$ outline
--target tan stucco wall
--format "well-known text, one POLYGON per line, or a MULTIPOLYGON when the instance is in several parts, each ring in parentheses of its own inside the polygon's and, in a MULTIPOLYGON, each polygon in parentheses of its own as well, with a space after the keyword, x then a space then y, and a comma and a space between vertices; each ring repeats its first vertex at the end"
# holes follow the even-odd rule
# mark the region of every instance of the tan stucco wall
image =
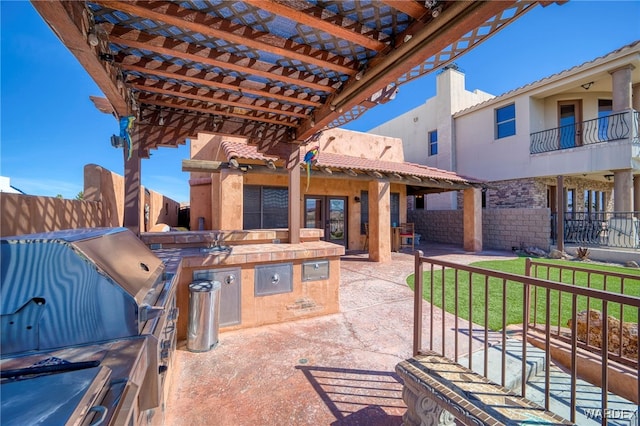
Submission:
MULTIPOLYGON (((237 329, 248 328, 318 316, 331 314, 339 312, 339 298, 340 266, 339 257, 326 257, 319 260, 329 260, 329 279, 305 282, 302 279, 302 263, 313 259, 297 259, 293 261, 292 291, 284 293, 265 296, 254 296, 255 278, 255 267, 264 263, 244 263, 240 265, 241 271, 241 301, 240 305, 241 319, 240 324, 220 328, 221 332, 237 329)), ((178 320, 178 331, 177 336, 179 340, 186 339, 187 335, 189 302, 189 285, 193 280, 193 273, 197 270, 210 270, 210 267, 181 267, 180 272, 176 298, 181 314, 178 320)))
MULTIPOLYGON (((87 164, 84 169, 84 200, 100 202, 102 206, 103 226, 113 227, 122 226, 124 217, 124 177, 95 164, 87 164)), ((149 194, 145 194, 145 187, 140 188, 140 217, 141 231, 146 231, 144 227, 145 221, 145 204, 149 204, 149 218, 148 229, 159 223, 177 227, 178 221, 179 203, 159 193, 149 190, 149 194)))
MULTIPOLYGON (((220 205, 220 193, 218 188, 220 181, 220 174, 214 175, 210 173, 196 172, 190 172, 190 230, 199 230, 199 220, 203 217, 205 230, 218 229, 232 229, 222 225, 219 215, 213 215, 213 209, 220 205), (212 186, 211 178, 216 183, 212 186)), ((223 140, 226 141, 245 143, 246 139, 223 135, 225 136, 200 133, 197 137, 190 140, 190 159, 199 160, 206 160, 227 161, 220 144, 223 140)))
MULTIPOLYGON (((287 188, 289 184, 288 174, 259 173, 251 172, 246 174, 228 169, 224 169, 216 173, 191 173, 191 230, 198 230, 198 217, 204 218, 204 230, 227 230, 242 229, 243 203, 243 185, 257 185, 287 188)), ((386 161, 400 162, 404 160, 401 139, 386 137, 339 129, 331 129, 323 132, 319 139, 310 145, 319 145, 321 152, 325 152, 386 161)), ((361 179, 343 179, 312 176, 308 191, 305 191, 307 178, 305 172, 301 173, 300 216, 301 223, 304 228, 304 195, 347 197, 347 215, 348 220, 347 227, 348 237, 347 248, 355 250, 364 248, 365 235, 361 235, 360 221, 361 204, 355 201, 355 197, 360 197, 362 190, 369 191, 369 181, 361 179)), ((227 161, 220 144, 224 141, 246 143, 245 139, 219 135, 199 134, 197 138, 191 140, 191 159, 200 160, 227 161)), ((398 184, 390 184, 390 192, 400 194, 400 222, 406 222, 406 186, 398 184)), ((388 214, 388 200, 386 206, 388 214)))
POLYGON ((392 137, 382 136, 359 132, 340 129, 331 129, 323 131, 321 136, 317 142, 312 142, 310 146, 319 145, 321 152, 333 153, 355 157, 387 161, 396 162, 404 162, 404 156, 402 142, 400 138, 392 137))
POLYGON ((124 177, 112 173, 108 170, 100 166, 93 164, 87 164, 84 169, 84 199, 88 201, 93 201, 100 202, 102 206, 103 226, 117 227, 122 225, 124 213, 124 202, 118 202, 118 198, 122 199, 124 192, 124 177), (119 198, 117 194, 122 194, 119 198))
POLYGON ((101 204, 96 202, 73 200, 51 197, 34 196, 21 194, 0 193, 0 237, 10 236, 53 231, 65 229, 88 227, 101 227, 103 221, 101 204))

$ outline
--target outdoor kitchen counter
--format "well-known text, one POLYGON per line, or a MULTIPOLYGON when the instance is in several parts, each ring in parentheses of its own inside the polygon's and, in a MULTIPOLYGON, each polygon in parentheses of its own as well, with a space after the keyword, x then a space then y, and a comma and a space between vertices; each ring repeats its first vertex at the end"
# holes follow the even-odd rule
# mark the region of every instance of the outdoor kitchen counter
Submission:
POLYGON ((230 246, 230 251, 207 252, 205 248, 173 248, 153 250, 158 257, 165 262, 167 273, 176 273, 179 266, 190 268, 226 265, 236 265, 288 261, 296 259, 308 259, 334 257, 344 255, 344 247, 335 244, 322 241, 315 241, 296 244, 253 244, 230 246))
MULTIPOLYGON (((229 246, 230 251, 223 250, 210 252, 205 247, 157 248, 152 250, 165 264, 166 270, 177 282, 176 299, 180 314, 178 321, 178 340, 185 339, 188 324, 189 296, 189 285, 197 279, 195 275, 205 273, 215 273, 219 271, 234 274, 234 282, 238 287, 238 322, 226 324, 221 320, 220 331, 252 327, 339 312, 340 256, 344 255, 345 247, 322 241, 310 241, 297 244, 279 243, 245 244, 229 246), (260 294, 257 283, 258 269, 265 266, 281 266, 290 268, 290 287, 276 294, 260 294), (303 279, 303 268, 305 264, 315 264, 323 261, 328 275, 312 279, 303 279)), ((226 285, 221 297, 221 304, 226 307, 236 301, 225 300, 226 285)))

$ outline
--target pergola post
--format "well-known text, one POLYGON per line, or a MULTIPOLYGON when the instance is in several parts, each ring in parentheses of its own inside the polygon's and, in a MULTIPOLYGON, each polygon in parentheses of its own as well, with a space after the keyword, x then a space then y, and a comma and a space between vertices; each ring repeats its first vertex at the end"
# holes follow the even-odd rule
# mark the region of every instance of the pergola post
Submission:
POLYGON ((288 166, 289 184, 288 188, 289 204, 289 244, 296 244, 300 243, 301 213, 301 189, 300 154, 300 146, 293 150, 289 157, 288 166))
POLYGON ((140 206, 141 188, 141 159, 139 154, 140 144, 139 140, 132 134, 132 141, 130 149, 125 144, 124 155, 124 215, 123 226, 126 227, 139 237, 140 234, 141 212, 140 206))
POLYGON ((376 262, 387 262, 391 260, 391 245, 390 190, 390 185, 389 181, 373 180, 369 182, 369 186, 369 259, 376 262))

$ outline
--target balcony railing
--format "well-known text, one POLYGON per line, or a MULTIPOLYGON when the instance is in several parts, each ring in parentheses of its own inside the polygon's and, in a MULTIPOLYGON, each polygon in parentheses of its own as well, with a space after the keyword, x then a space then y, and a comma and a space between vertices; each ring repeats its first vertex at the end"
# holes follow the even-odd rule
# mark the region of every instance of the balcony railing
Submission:
MULTIPOLYGON (((640 212, 599 212, 595 213, 579 212, 564 212, 564 243, 573 244, 588 247, 606 247, 630 249, 640 249, 640 212)), ((551 214, 552 243, 557 244, 557 214, 551 214)))
MULTIPOLYGON (((600 366, 599 406, 603 410, 613 409, 615 395, 627 400, 620 410, 635 416, 640 390, 640 365, 637 358, 638 342, 628 344, 635 357, 622 353, 623 333, 620 320, 636 324, 640 313, 640 298, 626 294, 625 286, 637 285, 640 277, 605 272, 589 271, 603 277, 606 290, 563 283, 549 279, 501 272, 424 257, 419 250, 415 257, 414 334, 413 339, 414 355, 420 354, 428 350, 447 357, 503 386, 507 386, 507 359, 518 359, 521 379, 511 384, 521 389, 511 389, 525 398, 530 390, 543 392, 544 409, 550 410, 552 400, 565 401, 562 415, 575 423, 579 413, 588 415, 587 399, 579 395, 577 381, 587 362, 600 366), (579 340, 578 315, 583 307, 598 308, 604 318, 617 317, 617 325, 605 320, 600 324, 599 345, 587 336, 585 343, 579 340), (551 381, 551 349, 565 342, 569 344, 569 364, 565 367, 570 377, 568 388, 551 381), (534 357, 526 338, 542 334, 544 384, 530 384, 532 378, 528 369, 528 355, 534 357), (509 324, 521 324, 522 341, 508 349, 509 324), (509 320, 508 294, 522 297, 522 310, 509 320), (464 356, 474 349, 480 349, 484 365, 473 367, 473 356, 464 356), (500 323, 493 331, 489 330, 490 314, 501 317, 500 323), (625 370, 630 382, 618 380, 615 371, 625 370), (423 294, 432 300, 440 300, 439 307, 423 301, 423 294), (619 285, 615 292, 606 284, 617 279, 619 285), (446 312, 444 300, 454 307, 454 313, 446 312), (489 356, 499 364, 489 368, 489 356), (499 349, 500 355, 490 354, 490 348, 499 349), (435 331, 433 325, 442 322, 442 329, 435 331), (559 315, 559 309, 563 306, 569 306, 559 315), (444 321, 451 315, 455 320, 444 321), (537 312, 543 312, 542 318, 537 312)), ((545 271, 541 272, 529 264, 526 271, 532 275, 545 276, 545 271)), ((601 416, 601 424, 607 425, 607 416, 601 416)), ((594 325, 587 318, 587 329, 593 329, 594 325)))
POLYGON ((640 143, 638 133, 639 111, 634 111, 612 114, 608 116, 538 132, 530 134, 530 153, 535 154, 613 141, 629 139, 634 143, 640 143))

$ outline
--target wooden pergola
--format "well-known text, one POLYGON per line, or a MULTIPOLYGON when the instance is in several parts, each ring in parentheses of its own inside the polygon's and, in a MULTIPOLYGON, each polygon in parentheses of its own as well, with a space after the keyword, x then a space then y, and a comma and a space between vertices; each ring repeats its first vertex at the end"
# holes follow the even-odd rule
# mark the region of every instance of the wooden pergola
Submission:
POLYGON ((289 173, 290 215, 289 235, 292 243, 299 242, 299 213, 300 185, 299 149, 324 129, 340 126, 355 119, 368 109, 392 100, 400 85, 445 66, 515 20, 538 3, 545 5, 553 1, 538 1, 340 0, 254 0, 113 1, 109 0, 77 1, 31 1, 34 7, 95 81, 106 98, 91 98, 100 110, 117 118, 134 117, 130 145, 124 146, 125 180, 125 225, 139 234, 141 159, 148 158, 152 149, 174 147, 201 132, 244 136, 261 151, 284 160, 289 173))

